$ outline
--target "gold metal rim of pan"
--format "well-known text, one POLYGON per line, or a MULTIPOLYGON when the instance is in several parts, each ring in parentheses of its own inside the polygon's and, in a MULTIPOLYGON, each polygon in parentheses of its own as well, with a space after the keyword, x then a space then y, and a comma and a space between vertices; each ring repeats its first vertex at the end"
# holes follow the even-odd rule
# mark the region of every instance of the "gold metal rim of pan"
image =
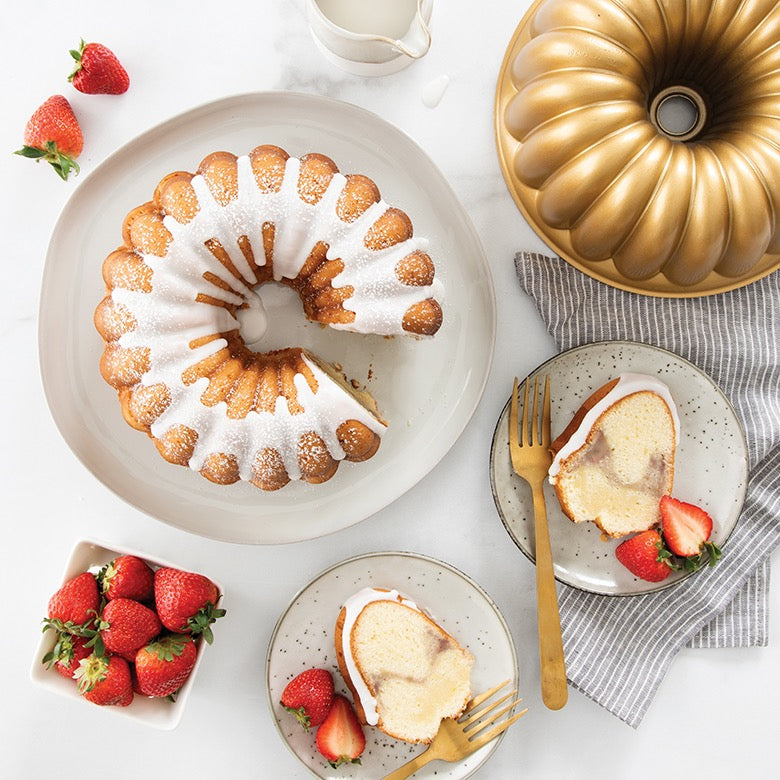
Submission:
MULTIPOLYGON (((738 277, 727 277, 713 271, 701 281, 691 286, 683 286, 673 283, 660 273, 643 280, 632 279, 620 273, 611 259, 594 261, 581 257, 572 247, 567 231, 554 228, 548 225, 539 217, 535 205, 537 191, 521 182, 514 172, 513 159, 520 144, 507 129, 504 119, 508 103, 517 92, 511 78, 512 63, 522 47, 530 40, 530 23, 538 7, 545 0, 534 0, 512 35, 504 55, 497 82, 494 110, 495 136, 500 167, 510 193, 523 216, 539 237, 557 254, 571 265, 592 278, 621 290, 654 297, 688 298, 700 297, 722 293, 748 285, 780 269, 780 255, 765 254, 748 273, 738 277)), ((698 134, 700 124, 706 120, 706 107, 697 91, 675 85, 660 92, 651 106, 654 118, 663 100, 674 95, 682 94, 694 103, 698 112, 696 125, 678 140, 698 134)))

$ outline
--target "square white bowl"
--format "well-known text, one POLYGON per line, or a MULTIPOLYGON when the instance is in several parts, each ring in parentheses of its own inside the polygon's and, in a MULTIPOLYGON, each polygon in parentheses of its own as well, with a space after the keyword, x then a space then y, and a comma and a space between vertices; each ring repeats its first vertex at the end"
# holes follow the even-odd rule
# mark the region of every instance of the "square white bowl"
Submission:
MULTIPOLYGON (((124 707, 104 705, 103 709, 163 730, 169 730, 178 726, 190 691, 193 685, 207 642, 200 640, 195 664, 187 680, 177 693, 175 703, 166 698, 150 698, 136 694, 131 705, 124 707)), ((62 584, 85 571, 97 572, 102 566, 121 555, 134 555, 144 560, 153 568, 168 567, 185 570, 190 570, 185 567, 138 551, 112 545, 99 541, 84 539, 77 542, 70 554, 62 580, 62 584)), ((34 682, 55 693, 74 699, 81 699, 86 706, 98 707, 79 694, 75 680, 69 680, 52 668, 48 669, 40 662, 44 655, 53 649, 56 639, 56 632, 49 630, 44 633, 38 645, 31 669, 31 677, 34 682)), ((219 604, 223 602, 224 590, 220 583, 210 577, 219 590, 219 604)), ((44 607, 42 618, 46 615, 44 607)))

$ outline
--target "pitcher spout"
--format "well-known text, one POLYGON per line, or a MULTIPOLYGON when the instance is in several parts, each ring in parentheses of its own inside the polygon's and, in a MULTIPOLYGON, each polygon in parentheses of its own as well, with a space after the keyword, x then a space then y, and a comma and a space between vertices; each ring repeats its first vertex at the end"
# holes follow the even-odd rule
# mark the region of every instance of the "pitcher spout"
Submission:
POLYGON ((431 43, 431 34, 422 14, 422 2, 418 2, 415 15, 406 34, 400 39, 393 42, 393 47, 407 56, 413 59, 418 59, 424 56, 429 50, 431 43))

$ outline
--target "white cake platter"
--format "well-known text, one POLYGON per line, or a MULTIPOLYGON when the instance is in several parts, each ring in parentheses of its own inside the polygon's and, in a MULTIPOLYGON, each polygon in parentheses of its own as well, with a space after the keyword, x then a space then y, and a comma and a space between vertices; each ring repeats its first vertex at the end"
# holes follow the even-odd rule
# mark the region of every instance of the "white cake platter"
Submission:
POLYGON ((45 394, 55 422, 72 451, 101 482, 133 506, 166 523, 206 537, 237 543, 272 544, 310 539, 348 527, 382 509, 417 483, 451 448, 470 419, 482 395, 492 359, 496 328, 495 293, 487 259, 470 219, 451 187, 424 151, 404 133, 376 115, 353 105, 320 96, 285 92, 261 92, 228 97, 184 113, 140 135, 106 159, 78 187, 62 211, 52 235, 43 276, 39 324, 39 357, 45 394), (124 423, 115 393, 98 373, 103 344, 93 325, 93 311, 105 293, 100 267, 106 255, 122 243, 121 228, 126 212, 150 199, 158 181, 170 171, 196 169, 201 159, 214 150, 243 154, 262 143, 278 144, 297 157, 313 150, 330 156, 344 173, 361 172, 375 179, 385 201, 408 212, 416 233, 430 239, 429 250, 445 287, 444 324, 434 339, 385 338, 332 331, 307 322, 296 295, 276 284, 259 289, 272 323, 262 348, 302 345, 341 367, 374 395, 389 426, 377 455, 362 464, 343 463, 332 480, 319 486, 296 482, 269 494, 248 485, 216 486, 192 471, 162 461, 150 439, 124 423))

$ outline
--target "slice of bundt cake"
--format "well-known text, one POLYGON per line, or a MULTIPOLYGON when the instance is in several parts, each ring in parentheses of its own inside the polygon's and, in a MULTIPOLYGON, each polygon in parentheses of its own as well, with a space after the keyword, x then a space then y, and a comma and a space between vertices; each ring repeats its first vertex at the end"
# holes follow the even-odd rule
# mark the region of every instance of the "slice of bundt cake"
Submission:
POLYGON ((413 602, 394 590, 364 588, 346 601, 338 616, 335 635, 335 645, 340 671, 352 693, 356 711, 362 723, 375 726, 392 737, 412 743, 429 743, 437 733, 441 719, 460 716, 470 697, 470 678, 473 656, 413 602))
POLYGON ((551 445, 554 458, 549 471, 549 480, 554 487, 563 512, 575 523, 592 521, 609 537, 619 537, 651 528, 660 522, 659 502, 662 495, 672 492, 675 453, 679 438, 679 423, 674 402, 667 386, 655 378, 639 374, 623 374, 599 389, 585 401, 565 430, 551 445))

